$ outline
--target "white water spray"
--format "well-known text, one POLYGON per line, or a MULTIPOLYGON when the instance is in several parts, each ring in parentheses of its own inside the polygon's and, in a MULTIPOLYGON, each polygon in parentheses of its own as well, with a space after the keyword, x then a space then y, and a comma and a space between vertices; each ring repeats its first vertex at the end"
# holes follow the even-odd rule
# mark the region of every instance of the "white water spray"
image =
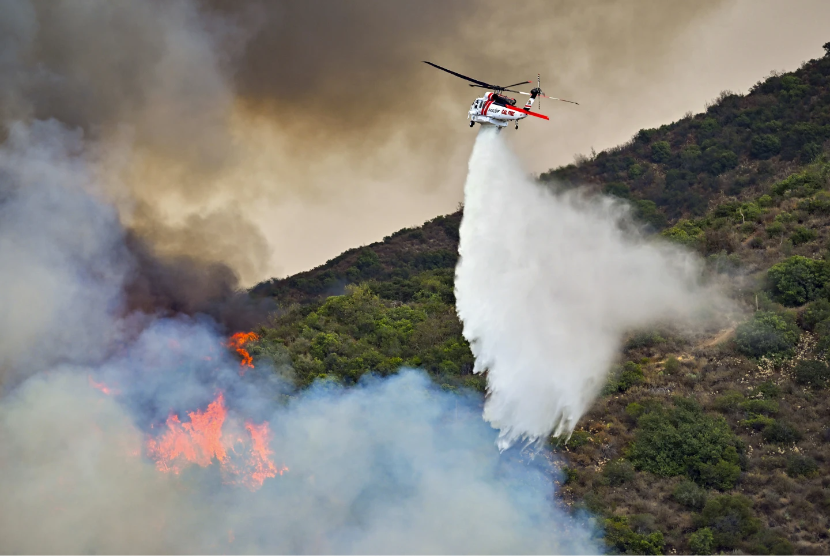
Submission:
POLYGON ((554 433, 569 434, 601 389, 626 331, 668 318, 688 318, 704 306, 719 302, 720 296, 699 285, 701 266, 694 255, 662 242, 649 241, 631 229, 628 207, 609 198, 586 196, 576 191, 556 192, 532 181, 495 131, 486 128, 479 133, 469 164, 455 285, 458 313, 476 359, 474 372, 488 371, 488 396, 483 417, 500 431, 498 445, 503 450, 518 440, 536 441, 554 433))

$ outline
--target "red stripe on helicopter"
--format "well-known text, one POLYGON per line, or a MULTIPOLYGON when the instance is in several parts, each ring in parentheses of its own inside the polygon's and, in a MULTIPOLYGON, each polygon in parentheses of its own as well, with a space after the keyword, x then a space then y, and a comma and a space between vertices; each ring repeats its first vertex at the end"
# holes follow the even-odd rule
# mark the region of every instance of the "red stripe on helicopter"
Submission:
POLYGON ((489 108, 493 102, 494 101, 490 100, 485 103, 481 111, 481 115, 486 115, 487 112, 489 108))
POLYGON ((520 108, 511 107, 509 110, 513 110, 529 115, 535 116, 545 120, 549 120, 549 117, 545 115, 528 111, 520 108))

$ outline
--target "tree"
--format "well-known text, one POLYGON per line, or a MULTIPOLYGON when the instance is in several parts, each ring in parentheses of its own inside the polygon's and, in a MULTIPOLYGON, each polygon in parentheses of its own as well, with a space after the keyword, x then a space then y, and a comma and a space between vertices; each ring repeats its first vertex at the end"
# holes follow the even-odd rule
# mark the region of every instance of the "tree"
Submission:
POLYGON ((819 298, 824 291, 825 286, 830 280, 830 269, 827 262, 796 255, 789 258, 782 262, 772 266, 766 274, 772 290, 772 296, 781 303, 787 306, 799 306, 819 298))
POLYGON ((781 144, 780 140, 777 136, 769 134, 765 134, 761 135, 757 135, 752 138, 750 146, 750 153, 752 157, 762 160, 768 159, 778 154, 781 148, 781 144))
POLYGON ((795 380, 798 384, 810 386, 817 389, 825 388, 830 382, 830 368, 825 362, 817 360, 802 360, 797 363, 794 370, 795 380))
POLYGON ((671 157, 671 148, 669 143, 665 141, 659 141, 651 145, 651 157, 653 162, 660 163, 664 163, 668 161, 671 157))
POLYGON ((753 319, 738 326, 736 330, 736 343, 739 351, 753 357, 767 356, 772 357, 785 357, 791 354, 797 343, 799 336, 799 331, 795 323, 776 313, 760 311, 754 315, 753 319))
POLYGON ((711 555, 714 549, 714 537, 710 528, 704 527, 693 533, 689 537, 689 546, 692 554, 699 555, 711 555))
POLYGON ((760 522, 753 514, 751 500, 742 495, 731 495, 725 494, 709 499, 698 518, 699 524, 710 529, 712 533, 712 540, 715 548, 728 549, 735 549, 740 542, 760 530, 760 522))
POLYGON ((693 400, 678 398, 673 409, 658 410, 643 414, 639 419, 636 435, 627 455, 637 469, 648 471, 657 475, 670 476, 685 474, 699 484, 720 489, 732 488, 740 475, 739 456, 737 450, 737 439, 724 418, 707 415, 693 400))

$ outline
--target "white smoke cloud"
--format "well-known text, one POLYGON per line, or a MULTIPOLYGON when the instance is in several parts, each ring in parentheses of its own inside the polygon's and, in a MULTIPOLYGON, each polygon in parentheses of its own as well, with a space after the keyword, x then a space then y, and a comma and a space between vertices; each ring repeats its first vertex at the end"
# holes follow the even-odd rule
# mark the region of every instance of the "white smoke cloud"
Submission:
POLYGON ((55 121, 16 125, 0 151, 0 371, 4 378, 0 400, 0 512, 2 553, 302 553, 555 553, 598 552, 591 525, 557 507, 548 458, 525 462, 517 451, 500 454, 492 446, 497 434, 480 419, 480 399, 444 392, 431 386, 425 375, 412 371, 347 390, 321 383, 309 391, 294 394, 272 369, 262 366, 241 376, 213 322, 204 316, 165 318, 125 313, 121 288, 137 264, 130 256, 115 209, 95 194, 106 187, 96 169, 95 145, 55 121), (228 406, 227 428, 241 430, 244 420, 270 423, 274 464, 288 466, 289 472, 266 480, 259 491, 226 484, 219 464, 186 467, 179 475, 161 473, 151 459, 146 442, 164 430, 167 416, 202 409, 221 391, 228 406), (100 382, 114 392, 108 396, 93 387, 100 382))
POLYGON ((689 318, 702 308, 723 304, 721 296, 699 284, 702 266, 692 254, 661 242, 647 240, 631 228, 627 207, 606 197, 586 197, 577 191, 555 192, 533 182, 494 130, 481 130, 471 156, 465 190, 464 215, 460 231, 460 259, 456 272, 457 309, 476 360, 475 372, 488 371, 488 397, 483 416, 500 431, 499 446, 504 449, 519 439, 536 440, 553 433, 570 433, 601 389, 626 331, 670 318, 689 318))
MULTIPOLYGON (((554 506, 551 470, 502 456, 492 447, 496 435, 481 419, 476 401, 436 390, 425 375, 413 371, 348 390, 321 386, 297 397, 286 407, 273 409, 269 418, 274 437, 271 443, 275 461, 291 470, 269 480, 256 492, 220 483, 216 466, 185 469, 180 476, 161 473, 143 454, 146 433, 136 423, 135 402, 120 383, 121 394, 111 398, 91 388, 84 374, 76 370, 35 376, 0 404, 0 442, 5 446, 0 461, 0 516, 6 526, 0 544, 1 552, 32 553, 134 552, 373 553, 597 553, 592 529, 554 506)), ((167 393, 185 398, 207 388, 180 377, 167 393)), ((184 340, 195 330, 183 325, 172 338, 184 340)), ((243 398, 236 398, 235 412, 248 413, 243 398)), ((152 349, 166 351, 169 337, 152 349)), ((185 355, 180 365, 198 364, 185 355)))
POLYGON ((91 194, 95 187, 95 179, 80 131, 70 131, 54 120, 29 126, 18 123, 11 126, 8 137, 0 152, 0 308, 0 384, 7 377, 44 369, 60 361, 87 361, 96 358, 117 332, 110 315, 118 309, 122 280, 130 268, 122 250, 123 232, 114 209, 98 202, 91 194))

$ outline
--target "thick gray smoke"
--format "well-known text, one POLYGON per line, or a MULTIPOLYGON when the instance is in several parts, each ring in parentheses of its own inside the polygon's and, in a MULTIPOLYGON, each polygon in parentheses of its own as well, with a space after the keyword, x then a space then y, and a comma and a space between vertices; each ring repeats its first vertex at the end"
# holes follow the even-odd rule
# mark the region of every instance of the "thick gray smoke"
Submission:
POLYGON ((595 553, 599 550, 586 527, 552 506, 550 472, 499 455, 493 448, 494 433, 481 421, 478 407, 466 399, 432 389, 426 376, 413 372, 348 391, 318 387, 268 416, 275 434, 271 443, 275 460, 290 470, 266 481, 257 492, 222 484, 214 469, 194 466, 178 475, 163 474, 141 455, 146 433, 136 426, 135 419, 119 402, 92 389, 83 374, 58 372, 51 376, 34 378, 0 406, 0 435, 4 448, 0 461, 0 485, 4 493, 0 506, 4 527, 0 548, 4 553, 151 553, 155 552, 318 553, 595 553))
POLYGON ((552 433, 569 434, 601 389, 626 331, 672 318, 688 318, 703 308, 718 303, 721 297, 699 284, 702 267, 693 255, 664 243, 648 241, 631 228, 627 207, 607 197, 585 197, 577 191, 559 193, 546 189, 527 176, 495 130, 481 130, 471 157, 465 189, 465 209, 460 231, 460 259, 456 272, 457 310, 476 359, 475 372, 488 371, 488 397, 483 415, 500 432, 499 446, 504 449, 520 439, 537 440, 552 433))
MULTIPOLYGON (((285 379, 291 367, 261 365, 240 377, 238 362, 230 358, 214 321, 203 315, 164 315, 131 311, 126 291, 140 270, 115 211, 99 193, 107 187, 95 171, 97 146, 57 122, 14 125, 0 153, 0 367, 2 383, 0 402, 0 553, 216 553, 235 552, 440 553, 598 552, 590 525, 558 508, 553 496, 555 471, 544 457, 526 463, 518 452, 499 455, 492 445, 497 434, 480 419, 480 400, 435 389, 424 375, 410 370, 390 379, 370 381, 348 391, 323 383, 303 393, 294 392, 285 379), (161 444, 173 413, 187 426, 197 422, 187 413, 206 410, 221 392, 228 413, 220 428, 229 454, 227 462, 215 453, 206 461, 180 465, 178 474, 161 472, 151 440, 161 444), (272 436, 262 436, 272 464, 284 471, 252 491, 233 478, 253 464, 247 458, 246 429, 268 422, 272 436)), ((214 438, 200 432, 199 442, 214 438)))

